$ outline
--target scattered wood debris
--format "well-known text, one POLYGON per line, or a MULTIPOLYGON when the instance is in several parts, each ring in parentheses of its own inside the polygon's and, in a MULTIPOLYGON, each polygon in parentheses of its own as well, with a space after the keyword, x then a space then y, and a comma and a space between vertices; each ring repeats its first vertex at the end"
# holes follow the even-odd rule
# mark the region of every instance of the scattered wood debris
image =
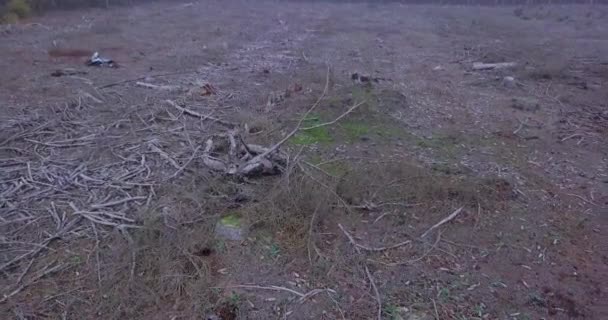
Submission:
POLYGON ((510 62, 492 63, 474 62, 473 65, 473 70, 489 70, 498 69, 511 68, 516 66, 518 65, 514 62, 510 62))

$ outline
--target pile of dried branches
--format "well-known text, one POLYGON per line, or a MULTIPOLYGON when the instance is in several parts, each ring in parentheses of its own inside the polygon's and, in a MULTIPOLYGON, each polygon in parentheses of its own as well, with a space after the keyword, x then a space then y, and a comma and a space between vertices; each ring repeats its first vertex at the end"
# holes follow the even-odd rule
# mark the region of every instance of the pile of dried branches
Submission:
MULTIPOLYGON (((183 106, 173 100, 160 100, 152 107, 133 107, 119 100, 108 110, 112 96, 97 92, 97 98, 89 105, 83 100, 53 108, 42 116, 38 111, 30 113, 22 109, 2 124, 0 141, 0 274, 6 283, 0 293, 0 304, 18 298, 23 291, 51 273, 59 273, 73 267, 70 262, 48 258, 57 252, 57 246, 77 246, 83 238, 96 245, 85 250, 96 255, 97 279, 102 281, 99 253, 101 241, 117 229, 131 243, 131 230, 144 228, 142 213, 150 209, 158 198, 157 190, 166 184, 184 177, 190 170, 204 175, 219 174, 235 177, 253 177, 284 172, 289 160, 289 152, 281 149, 298 131, 312 129, 302 127, 304 121, 323 99, 328 89, 328 72, 323 93, 305 113, 291 131, 277 142, 269 146, 248 143, 246 126, 221 119, 211 111, 207 115, 183 106), (178 116, 169 110, 178 110, 178 116)), ((332 125, 357 108, 360 103, 350 108, 334 120, 313 127, 332 125)))

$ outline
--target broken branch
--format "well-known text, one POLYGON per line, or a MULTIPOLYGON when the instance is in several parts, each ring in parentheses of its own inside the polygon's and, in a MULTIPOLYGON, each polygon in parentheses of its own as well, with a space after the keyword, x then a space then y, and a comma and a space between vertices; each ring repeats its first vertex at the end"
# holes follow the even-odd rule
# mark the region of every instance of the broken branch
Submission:
POLYGON ((428 233, 446 223, 452 220, 459 214, 460 214, 464 207, 461 207, 442 220, 431 227, 420 236, 422 238, 424 238, 428 233))

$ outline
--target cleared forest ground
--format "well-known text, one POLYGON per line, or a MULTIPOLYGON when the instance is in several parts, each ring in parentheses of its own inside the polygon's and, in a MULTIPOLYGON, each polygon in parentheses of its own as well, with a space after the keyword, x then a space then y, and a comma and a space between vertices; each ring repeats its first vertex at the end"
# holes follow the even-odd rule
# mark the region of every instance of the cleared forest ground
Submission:
POLYGON ((602 319, 608 317, 608 234, 606 229, 608 204, 608 8, 601 6, 488 7, 261 2, 148 3, 131 7, 54 12, 13 25, 0 25, 0 317, 4 319, 553 319, 602 319), (246 145, 269 146, 278 145, 280 152, 269 152, 274 170, 248 175, 231 174, 231 164, 244 163, 261 154, 246 145), (243 227, 242 240, 229 240, 215 234, 218 222, 243 227), (84 66, 84 62, 93 51, 116 61, 118 68, 84 66), (474 63, 515 62, 515 67, 477 70, 474 63), (218 172, 211 160, 222 161, 226 172, 218 172))

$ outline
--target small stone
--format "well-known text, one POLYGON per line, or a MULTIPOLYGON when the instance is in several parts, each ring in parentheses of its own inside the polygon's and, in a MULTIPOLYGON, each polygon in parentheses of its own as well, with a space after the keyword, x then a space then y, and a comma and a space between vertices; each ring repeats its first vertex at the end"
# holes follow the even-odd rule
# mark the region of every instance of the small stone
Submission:
POLYGON ((539 110, 540 109, 540 105, 538 101, 538 100, 531 98, 512 98, 511 101, 511 107, 518 110, 530 112, 535 112, 539 110))
POLYGON ((216 226, 215 231, 216 236, 222 238, 226 240, 238 241, 242 241, 245 239, 245 235, 246 231, 242 224, 242 220, 240 216, 236 214, 231 214, 224 217, 218 222, 216 226))
POLYGON ((505 87, 512 88, 516 87, 516 85, 517 85, 514 77, 510 76, 507 76, 503 78, 503 84, 505 87))

